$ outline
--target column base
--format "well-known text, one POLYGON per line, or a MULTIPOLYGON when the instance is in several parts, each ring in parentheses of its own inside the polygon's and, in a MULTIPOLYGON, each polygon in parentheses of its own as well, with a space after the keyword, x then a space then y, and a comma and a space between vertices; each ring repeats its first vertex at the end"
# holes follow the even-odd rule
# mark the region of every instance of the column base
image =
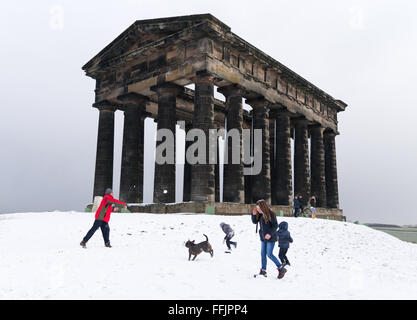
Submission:
MULTIPOLYGON (((146 213, 165 214, 178 213, 201 214, 226 215, 226 216, 239 215, 250 215, 255 204, 247 204, 227 202, 194 202, 189 202, 161 204, 157 203, 139 204, 132 204, 128 205, 129 212, 138 213, 146 213)), ((317 213, 316 218, 342 221, 346 221, 346 217, 343 214, 343 210, 339 209, 323 208, 316 208, 317 213)), ((293 217, 293 210, 292 206, 274 205, 270 207, 277 213, 278 221, 282 217, 293 217)))

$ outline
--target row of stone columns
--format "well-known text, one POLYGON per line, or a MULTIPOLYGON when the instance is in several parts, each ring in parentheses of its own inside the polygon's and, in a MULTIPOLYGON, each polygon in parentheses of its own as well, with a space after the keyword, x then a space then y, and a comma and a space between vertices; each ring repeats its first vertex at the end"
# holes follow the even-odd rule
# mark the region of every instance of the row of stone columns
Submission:
MULTIPOLYGON (((308 121, 304 119, 292 119, 290 113, 283 109, 277 109, 270 123, 269 102, 262 97, 246 100, 252 108, 252 129, 260 129, 262 133, 261 144, 252 142, 251 155, 262 153, 262 169, 258 175, 243 176, 244 165, 242 161, 232 164, 232 143, 228 143, 228 163, 224 165, 223 202, 252 203, 259 199, 264 199, 272 204, 291 205, 293 193, 292 186, 291 128, 294 127, 294 194, 301 194, 306 198, 316 194, 318 207, 338 208, 337 172, 335 146, 335 134, 319 126, 309 126, 308 121), (309 134, 311 138, 311 158, 309 150, 309 134)), ((201 74, 195 78, 195 97, 192 123, 187 123, 185 129, 186 133, 193 128, 202 129, 206 137, 206 164, 197 164, 191 165, 186 161, 184 167, 183 201, 220 201, 219 186, 218 146, 215 155, 209 152, 210 139, 209 130, 214 128, 214 83, 211 75, 201 74)), ((143 164, 144 142, 144 122, 147 98, 137 94, 132 93, 117 97, 122 101, 125 119, 124 124, 120 192, 120 199, 130 203, 139 203, 143 201, 143 164)), ((100 110, 94 190, 94 195, 102 195, 105 189, 112 186, 114 134, 114 113, 117 107, 105 101, 94 105, 100 110)), ((166 83, 151 88, 158 95, 157 129, 168 129, 175 134, 176 122, 176 98, 182 88, 173 84, 166 83)), ((154 203, 175 203, 175 164, 155 164, 154 203)), ((236 129, 242 135, 243 114, 242 101, 244 92, 239 87, 232 85, 218 89, 226 98, 226 130, 236 129)), ((240 139, 240 160, 242 157, 242 139, 240 139)), ((194 142, 186 140, 186 149, 194 142)))

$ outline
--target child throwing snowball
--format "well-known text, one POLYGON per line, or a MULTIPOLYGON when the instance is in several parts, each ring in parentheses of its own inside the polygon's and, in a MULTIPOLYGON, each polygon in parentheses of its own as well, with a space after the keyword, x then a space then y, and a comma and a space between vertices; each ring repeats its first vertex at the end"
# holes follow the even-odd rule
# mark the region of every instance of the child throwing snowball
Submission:
POLYGON ((223 231, 226 235, 224 238, 224 241, 226 241, 226 244, 229 251, 231 250, 231 246, 232 244, 235 248, 237 247, 237 243, 230 240, 232 239, 234 235, 234 231, 229 224, 222 222, 221 224, 220 222, 220 227, 221 227, 223 231))

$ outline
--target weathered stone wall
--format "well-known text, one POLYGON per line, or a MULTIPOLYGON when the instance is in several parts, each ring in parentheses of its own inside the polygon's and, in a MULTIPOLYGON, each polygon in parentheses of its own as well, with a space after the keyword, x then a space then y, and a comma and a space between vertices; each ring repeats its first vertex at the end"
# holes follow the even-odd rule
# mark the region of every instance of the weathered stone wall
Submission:
MULTIPOLYGON (((254 207, 254 204, 248 204, 209 202, 183 202, 185 203, 163 204, 154 204, 134 205, 127 207, 131 212, 138 213, 152 213, 159 214, 182 213, 204 214, 206 213, 220 215, 250 215, 254 207)), ((344 221, 343 211, 339 209, 316 208, 317 218, 319 218, 344 221)), ((293 209, 289 206, 282 206, 274 205, 270 207, 278 214, 282 213, 284 217, 293 217, 293 209)))

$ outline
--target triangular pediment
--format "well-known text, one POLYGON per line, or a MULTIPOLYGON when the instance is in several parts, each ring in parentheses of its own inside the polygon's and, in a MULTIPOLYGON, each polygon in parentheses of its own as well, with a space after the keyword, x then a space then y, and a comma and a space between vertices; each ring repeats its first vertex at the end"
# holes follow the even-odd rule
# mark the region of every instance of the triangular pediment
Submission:
POLYGON ((181 16, 175 17, 141 20, 136 21, 114 40, 97 54, 97 55, 82 67, 84 71, 98 64, 100 61, 107 60, 122 54, 141 47, 178 32, 185 29, 193 27, 205 21, 210 21, 215 23, 225 29, 230 30, 230 28, 210 14, 201 14, 197 15, 181 16))

